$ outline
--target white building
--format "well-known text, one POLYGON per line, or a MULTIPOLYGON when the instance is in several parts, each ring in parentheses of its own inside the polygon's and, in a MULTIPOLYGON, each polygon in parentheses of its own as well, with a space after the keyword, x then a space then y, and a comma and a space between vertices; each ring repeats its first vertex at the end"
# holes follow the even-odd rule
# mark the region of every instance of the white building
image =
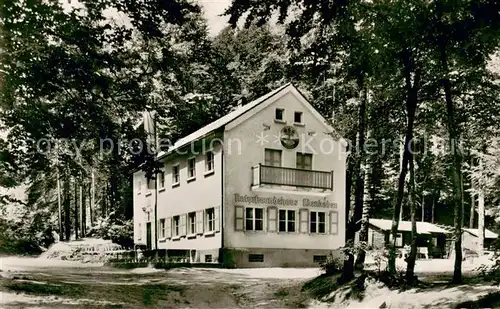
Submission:
POLYGON ((310 266, 323 259, 332 251, 344 245, 345 239, 345 142, 332 137, 333 129, 292 84, 288 84, 242 107, 180 140, 166 153, 158 154, 165 168, 158 178, 158 191, 155 195, 154 181, 146 181, 144 171, 134 172, 134 242, 155 249, 155 220, 158 226, 158 249, 168 249, 167 254, 186 254, 192 262, 222 262, 240 267, 285 266, 310 266), (156 194, 158 201, 156 219, 154 210, 156 194))

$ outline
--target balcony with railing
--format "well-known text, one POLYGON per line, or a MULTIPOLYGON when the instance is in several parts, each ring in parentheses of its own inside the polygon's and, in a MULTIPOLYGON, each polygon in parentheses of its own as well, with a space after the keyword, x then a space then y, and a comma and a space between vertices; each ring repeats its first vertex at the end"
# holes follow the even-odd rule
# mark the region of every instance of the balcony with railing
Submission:
POLYGON ((259 164, 259 165, 252 167, 253 182, 253 186, 269 185, 276 186, 284 186, 315 189, 326 190, 333 190, 333 171, 328 172, 324 171, 308 170, 292 168, 272 166, 259 164))

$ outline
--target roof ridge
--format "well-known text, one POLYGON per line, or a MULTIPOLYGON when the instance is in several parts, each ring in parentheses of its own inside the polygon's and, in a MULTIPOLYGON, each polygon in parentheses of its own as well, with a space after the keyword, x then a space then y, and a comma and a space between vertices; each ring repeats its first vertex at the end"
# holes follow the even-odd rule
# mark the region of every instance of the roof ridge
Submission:
POLYGON ((189 134, 177 140, 171 148, 164 152, 159 152, 157 160, 167 156, 175 150, 183 147, 192 142, 197 140, 218 129, 223 126, 227 125, 241 116, 279 93, 288 87, 291 86, 296 89, 298 89, 290 82, 289 82, 261 96, 242 106, 237 107, 225 115, 208 124, 189 134))

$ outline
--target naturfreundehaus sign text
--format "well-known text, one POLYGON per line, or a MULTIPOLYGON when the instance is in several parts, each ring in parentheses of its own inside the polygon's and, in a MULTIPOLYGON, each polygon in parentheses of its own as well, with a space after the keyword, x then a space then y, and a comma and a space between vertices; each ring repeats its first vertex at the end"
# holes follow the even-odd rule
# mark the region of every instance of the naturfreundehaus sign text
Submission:
MULTIPOLYGON (((234 199, 235 203, 260 204, 270 205, 277 206, 299 206, 299 200, 290 198, 279 197, 273 196, 267 196, 251 195, 253 196, 236 194, 234 194, 234 199)), ((308 207, 331 208, 337 208, 337 204, 330 201, 325 198, 317 200, 312 200, 305 197, 302 201, 302 207, 308 207)))

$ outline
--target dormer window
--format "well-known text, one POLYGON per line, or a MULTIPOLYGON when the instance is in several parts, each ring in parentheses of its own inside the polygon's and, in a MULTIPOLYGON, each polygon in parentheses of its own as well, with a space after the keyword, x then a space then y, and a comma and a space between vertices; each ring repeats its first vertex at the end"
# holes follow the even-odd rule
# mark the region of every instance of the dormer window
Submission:
POLYGON ((302 124, 302 119, 303 113, 301 112, 295 112, 294 115, 294 123, 298 124, 302 124))
POLYGON ((277 121, 284 122, 284 109, 280 108, 276 108, 275 113, 275 120, 277 121))

